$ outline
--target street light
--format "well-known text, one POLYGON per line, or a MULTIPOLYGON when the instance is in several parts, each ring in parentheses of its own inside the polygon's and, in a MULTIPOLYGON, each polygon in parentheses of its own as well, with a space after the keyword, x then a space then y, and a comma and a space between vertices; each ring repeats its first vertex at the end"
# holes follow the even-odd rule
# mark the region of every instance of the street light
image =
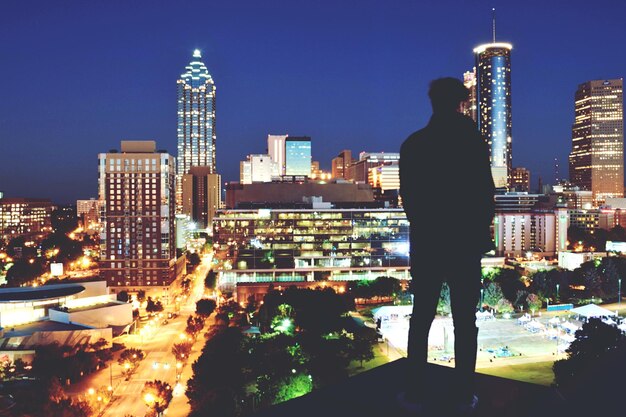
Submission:
POLYGON ((556 286, 556 300, 559 300, 559 292, 560 284, 557 283, 556 286))
POLYGON ((618 278, 618 305, 621 305, 621 278, 618 278))

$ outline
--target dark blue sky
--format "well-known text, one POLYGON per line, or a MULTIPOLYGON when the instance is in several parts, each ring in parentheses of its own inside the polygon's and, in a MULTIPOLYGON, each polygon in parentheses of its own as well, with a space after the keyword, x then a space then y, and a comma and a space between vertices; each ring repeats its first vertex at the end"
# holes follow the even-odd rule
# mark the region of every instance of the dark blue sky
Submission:
MULTIPOLYGON (((224 1, 2 1, 0 7, 0 190, 11 196, 49 197, 60 203, 97 195, 97 154, 119 146, 120 139, 155 139, 160 147, 176 153, 176 80, 198 47, 217 85, 217 165, 225 180, 238 179, 238 163, 246 154, 265 152, 267 133, 312 136, 314 158, 329 169, 331 158, 342 149, 396 152, 406 136, 426 123, 431 112, 426 93, 428 81, 441 76, 460 76, 473 65, 472 47, 491 39, 491 6, 498 7, 498 40, 512 42, 513 146, 514 165, 531 168, 534 187, 539 174, 549 183, 554 179, 553 158, 557 157, 566 176, 573 112, 573 95, 578 83, 591 79, 623 77, 626 72, 626 3, 620 0, 572 1, 448 1, 224 1)), ((441 159, 441 172, 446 172, 446 160, 441 159)))

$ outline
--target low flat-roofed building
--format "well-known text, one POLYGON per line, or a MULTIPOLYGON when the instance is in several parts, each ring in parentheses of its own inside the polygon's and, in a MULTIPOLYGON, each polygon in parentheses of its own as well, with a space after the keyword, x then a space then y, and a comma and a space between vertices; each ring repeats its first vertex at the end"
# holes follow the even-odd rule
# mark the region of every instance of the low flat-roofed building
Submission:
POLYGON ((219 210, 213 224, 214 247, 217 259, 221 260, 222 268, 218 270, 220 288, 233 292, 237 284, 243 282, 277 282, 281 283, 313 281, 351 281, 388 276, 409 280, 409 223, 402 209, 260 209, 256 210, 219 210))
POLYGON ((41 326, 52 326, 48 322, 72 324, 90 328, 111 328, 118 333, 124 327, 128 325, 133 321, 131 304, 117 301, 115 295, 110 294, 104 281, 63 284, 54 284, 37 287, 0 288, 0 325, 6 333, 22 325, 31 324, 37 329, 37 323, 45 323, 41 326))
POLYGON ((353 204, 364 203, 374 203, 374 195, 371 186, 367 184, 357 184, 345 181, 333 181, 329 182, 319 181, 306 181, 299 182, 276 182, 243 184, 235 182, 228 183, 226 189, 226 208, 237 208, 242 206, 258 204, 302 204, 305 199, 313 197, 321 197, 323 201, 334 203, 349 203, 353 204))

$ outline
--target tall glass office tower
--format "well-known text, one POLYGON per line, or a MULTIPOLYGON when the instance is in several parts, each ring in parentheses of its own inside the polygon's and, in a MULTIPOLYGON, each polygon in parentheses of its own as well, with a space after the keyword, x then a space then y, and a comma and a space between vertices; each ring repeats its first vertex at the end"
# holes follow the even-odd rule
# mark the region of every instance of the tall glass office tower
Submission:
POLYGON ((285 171, 287 176, 296 175, 300 175, 311 176, 311 137, 294 137, 288 136, 285 141, 285 171))
POLYGON ((511 64, 510 59, 512 44, 495 42, 477 46, 474 50, 476 61, 476 100, 478 104, 478 114, 477 121, 480 132, 483 138, 490 146, 490 157, 492 173, 495 185, 499 188, 509 187, 512 165, 512 134, 511 111, 511 64))
POLYGON ((572 150, 569 156, 570 181, 575 185, 592 192, 594 203, 598 205, 610 198, 622 197, 624 193, 624 164, 623 79, 612 79, 608 80, 593 80, 580 84, 575 94, 575 117, 572 129, 572 150))
POLYGON ((193 52, 193 60, 186 66, 185 71, 177 81, 178 93, 178 102, 177 115, 178 119, 177 134, 177 169, 176 206, 179 213, 182 207, 182 176, 188 173, 191 167, 199 166, 208 167, 210 173, 216 173, 215 160, 215 143, 216 139, 215 124, 215 94, 216 88, 212 78, 206 66, 201 60, 201 53, 198 49, 193 52))

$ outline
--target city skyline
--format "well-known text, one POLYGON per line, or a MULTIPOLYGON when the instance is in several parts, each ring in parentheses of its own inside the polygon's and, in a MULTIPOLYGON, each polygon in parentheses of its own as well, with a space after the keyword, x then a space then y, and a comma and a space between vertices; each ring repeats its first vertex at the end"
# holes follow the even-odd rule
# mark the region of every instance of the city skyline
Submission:
MULTIPOLYGON (((1 101, 0 137, 10 138, 11 147, 0 155, 0 187, 6 196, 51 198, 60 204, 96 196, 97 174, 91 167, 98 152, 115 147, 123 138, 153 140, 173 155, 176 149, 176 90, 172 85, 195 48, 200 50, 211 75, 220 86, 219 129, 217 170, 226 181, 238 179, 238 162, 250 153, 262 151, 268 134, 276 132, 310 136, 315 143, 313 157, 326 169, 340 150, 396 152, 405 137, 422 126, 431 114, 426 92, 430 79, 449 75, 457 77, 473 65, 472 48, 491 39, 491 3, 456 8, 460 13, 450 13, 447 1, 438 6, 401 4, 398 10, 389 10, 371 3, 355 11, 346 5, 334 7, 325 32, 297 30, 292 21, 296 16, 307 15, 299 24, 303 29, 315 27, 330 8, 291 7, 278 4, 265 10, 238 10, 219 4, 212 9, 220 18, 210 30, 182 28, 175 24, 158 34, 151 23, 134 30, 131 16, 135 6, 111 7, 52 9, 3 5, 3 16, 13 16, 1 28, 20 42, 1 46, 3 55, 11 57, 0 71, 5 99, 1 101), (36 25, 50 28, 50 41, 45 44, 24 32, 36 25), (82 18, 92 18, 94 27, 68 48, 61 47, 80 30, 85 30, 82 18), (96 31, 109 20, 120 30, 110 39, 96 31), (37 72, 32 60, 45 60, 47 71, 37 72), (77 69, 86 63, 95 71, 87 77, 77 69), (95 74, 101 87, 87 89, 95 74), (248 22, 250 27, 237 31, 240 21, 248 22), (271 24, 285 22, 281 31, 271 24), (406 25, 412 19, 424 24, 406 25), (376 117, 362 117, 377 110, 376 117), (377 59, 368 57, 373 50, 377 59)), ((524 166, 531 170, 534 189, 540 176, 544 184, 552 182, 555 156, 562 167, 567 163, 573 119, 572 99, 578 84, 593 79, 621 78, 626 71, 626 59, 614 54, 609 62, 580 62, 574 48, 591 48, 600 55, 615 49, 619 44, 597 40, 623 39, 625 30, 615 15, 602 16, 604 22, 583 38, 573 27, 562 26, 557 34, 551 29, 554 17, 571 21, 583 13, 575 7, 564 9, 547 4, 539 14, 531 6, 519 7, 494 2, 498 10, 498 39, 515 46, 513 90, 515 158, 512 166, 524 166), (547 41, 561 47, 541 49, 547 41), (537 77, 537 63, 541 63, 542 77, 537 77), (547 65, 549 57, 559 64, 547 65)), ((168 7, 146 12, 150 23, 167 21, 168 7)))

